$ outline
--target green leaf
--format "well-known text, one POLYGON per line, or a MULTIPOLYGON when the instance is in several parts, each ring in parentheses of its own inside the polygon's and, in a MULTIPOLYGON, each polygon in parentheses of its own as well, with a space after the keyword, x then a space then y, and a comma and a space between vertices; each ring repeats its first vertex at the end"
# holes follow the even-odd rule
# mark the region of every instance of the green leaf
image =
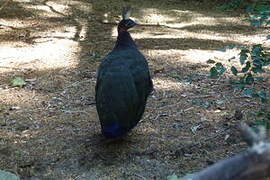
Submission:
POLYGON ((248 55, 246 54, 241 54, 240 57, 240 63, 243 65, 247 59, 248 55))
POLYGON ((258 67, 262 67, 262 62, 260 58, 254 58, 256 57, 252 58, 255 59, 253 61, 253 65, 257 66, 258 67))
POLYGON ((266 59, 263 63, 262 66, 269 66, 270 64, 270 59, 266 59))
POLYGON ((221 64, 223 63, 216 63, 216 65, 215 65, 217 72, 218 70, 219 75, 222 75, 226 70, 226 68, 221 64))
POLYGON ((218 78, 219 76, 219 74, 215 67, 212 67, 210 70, 210 78, 218 78))
POLYGON ((266 11, 270 8, 268 6, 261 4, 262 5, 257 5, 256 8, 256 10, 260 12, 266 11))
POLYGON ((213 66, 210 70, 210 78, 217 78, 223 74, 226 70, 226 68, 220 63, 216 63, 214 68, 213 66))
POLYGON ((259 97, 262 101, 262 102, 266 102, 268 99, 266 92, 262 91, 261 91, 257 93, 259 97))
POLYGON ((265 126, 265 127, 268 131, 270 128, 270 121, 264 118, 265 119, 258 119, 253 121, 256 125, 257 126, 265 126))
POLYGON ((215 62, 215 61, 210 59, 206 62, 209 64, 214 64, 215 62))
POLYGON ((238 73, 238 71, 233 65, 231 68, 231 71, 236 77, 238 73))
POLYGON ((216 63, 215 67, 216 65, 216 68, 220 68, 219 69, 223 67, 222 63, 216 63))
POLYGON ((15 77, 11 82, 11 86, 16 87, 22 87, 26 85, 26 83, 23 78, 19 77, 15 77))
POLYGON ((251 70, 252 72, 257 73, 264 73, 265 71, 260 67, 253 67, 251 70))
POLYGON ((240 55, 249 53, 250 52, 248 48, 244 47, 243 46, 240 52, 240 55))
POLYGON ((243 73, 247 72, 250 68, 251 67, 251 63, 248 61, 247 63, 246 61, 246 66, 242 68, 242 73, 243 73))
POLYGON ((254 81, 254 79, 251 73, 247 74, 247 76, 245 78, 245 83, 248 84, 252 84, 254 81))
POLYGON ((261 110, 257 112, 253 112, 253 116, 254 115, 257 117, 263 117, 265 114, 266 113, 262 110, 261 110))
POLYGON ((258 126, 264 126, 265 123, 264 120, 254 120, 253 122, 258 126))
POLYGON ((246 76, 246 75, 239 78, 240 84, 246 84, 245 81, 246 76))
POLYGON ((253 97, 255 92, 254 89, 245 89, 243 92, 244 95, 251 97, 253 97))
POLYGON ((262 53, 262 51, 263 49, 261 45, 259 43, 258 45, 254 45, 251 52, 253 54, 251 55, 258 56, 262 53))

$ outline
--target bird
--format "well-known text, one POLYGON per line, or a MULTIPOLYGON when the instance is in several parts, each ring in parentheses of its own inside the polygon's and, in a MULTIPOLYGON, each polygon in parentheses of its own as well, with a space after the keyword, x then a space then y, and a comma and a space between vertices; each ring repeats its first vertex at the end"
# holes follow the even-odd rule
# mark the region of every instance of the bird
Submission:
POLYGON ((148 63, 143 54, 139 51, 138 47, 131 36, 128 30, 138 25, 134 20, 130 19, 131 7, 124 7, 122 11, 122 19, 118 24, 117 28, 118 34, 114 48, 103 59, 98 68, 95 90, 96 107, 101 127, 102 134, 107 138, 114 139, 123 137, 125 135, 135 127, 141 119, 146 107, 147 99, 153 90, 153 83, 150 74, 148 63))

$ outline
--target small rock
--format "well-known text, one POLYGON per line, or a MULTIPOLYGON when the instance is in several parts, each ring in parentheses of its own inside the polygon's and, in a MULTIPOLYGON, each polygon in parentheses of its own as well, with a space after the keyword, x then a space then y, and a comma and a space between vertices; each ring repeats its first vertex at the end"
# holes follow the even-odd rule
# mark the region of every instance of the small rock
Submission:
POLYGON ((81 100, 75 100, 75 104, 79 104, 77 105, 81 104, 81 100))
POLYGON ((185 153, 184 156, 187 157, 192 157, 192 154, 185 153))
POLYGON ((13 106, 8 109, 10 110, 17 110, 22 109, 18 106, 13 106))

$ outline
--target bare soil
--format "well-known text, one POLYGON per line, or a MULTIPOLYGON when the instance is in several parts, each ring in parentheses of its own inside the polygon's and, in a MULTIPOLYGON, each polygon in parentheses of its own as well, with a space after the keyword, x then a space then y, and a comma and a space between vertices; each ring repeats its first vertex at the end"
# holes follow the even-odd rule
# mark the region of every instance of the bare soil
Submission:
MULTIPOLYGON (((120 18, 121 8, 125 5, 122 1, 108 0, 79 0, 75 1, 57 0, 9 0, 7 4, 3 0, 0 4, 0 25, 0 169, 12 172, 24 179, 68 179, 72 180, 95 179, 104 180, 121 179, 125 180, 156 179, 164 179, 174 173, 180 176, 197 171, 218 161, 244 151, 247 147, 240 138, 236 125, 240 121, 245 121, 252 125, 254 118, 251 114, 264 105, 258 100, 244 96, 241 92, 234 90, 228 80, 234 78, 227 74, 221 79, 209 79, 209 70, 211 66, 205 62, 209 59, 214 59, 227 65, 227 59, 238 55, 237 49, 224 52, 217 50, 229 45, 240 45, 249 46, 260 43, 269 48, 269 41, 265 40, 267 28, 252 28, 242 15, 217 11, 214 5, 190 1, 185 2, 174 0, 139 1, 129 2, 134 9, 132 17, 143 25, 130 31, 141 51, 148 58, 155 89, 154 94, 149 98, 145 114, 137 127, 122 140, 115 142, 105 142, 100 132, 99 122, 94 102, 94 90, 96 78, 96 70, 102 59, 113 48, 116 37, 116 24, 120 18), (14 77, 22 77, 28 83, 23 88, 13 87, 9 84, 14 77), (244 114, 241 118, 234 113, 240 111, 244 114)), ((269 78, 258 86, 269 93, 269 78)))

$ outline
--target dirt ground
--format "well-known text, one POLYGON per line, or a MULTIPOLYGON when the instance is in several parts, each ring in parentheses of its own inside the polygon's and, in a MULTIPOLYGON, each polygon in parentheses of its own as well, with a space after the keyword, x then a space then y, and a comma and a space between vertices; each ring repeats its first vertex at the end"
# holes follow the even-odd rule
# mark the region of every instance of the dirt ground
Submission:
MULTIPOLYGON (((167 1, 129 1, 133 8, 132 17, 142 25, 130 31, 140 49, 148 59, 156 92, 148 100, 146 111, 141 122, 123 141, 104 143, 94 102, 94 91, 97 68, 104 56, 113 48, 117 34, 115 26, 120 18, 121 9, 125 4, 119 0, 78 0, 74 1, 58 0, 11 0, 0 11, 0 169, 12 172, 24 179, 36 180, 51 179, 75 180, 92 179, 104 180, 121 179, 126 180, 165 179, 169 175, 175 174, 180 176, 197 171, 227 157, 232 156, 247 149, 240 137, 236 125, 238 121, 252 123, 253 117, 249 114, 262 106, 261 102, 247 97, 231 88, 229 81, 232 77, 227 73, 223 79, 209 79, 209 65, 205 62, 211 58, 227 64, 227 59, 238 54, 237 50, 221 51, 217 49, 230 45, 243 45, 248 46, 259 43, 269 47, 269 42, 265 41, 268 29, 251 27, 242 15, 220 12, 213 5, 196 2, 171 0, 167 1), (28 83, 22 88, 9 86, 13 77, 22 77, 28 83), (237 108, 243 112, 243 118, 239 120, 235 115, 237 108)), ((262 83, 261 87, 269 93, 269 80, 262 83)), ((5 3, 1 0, 0 7, 5 3)))

